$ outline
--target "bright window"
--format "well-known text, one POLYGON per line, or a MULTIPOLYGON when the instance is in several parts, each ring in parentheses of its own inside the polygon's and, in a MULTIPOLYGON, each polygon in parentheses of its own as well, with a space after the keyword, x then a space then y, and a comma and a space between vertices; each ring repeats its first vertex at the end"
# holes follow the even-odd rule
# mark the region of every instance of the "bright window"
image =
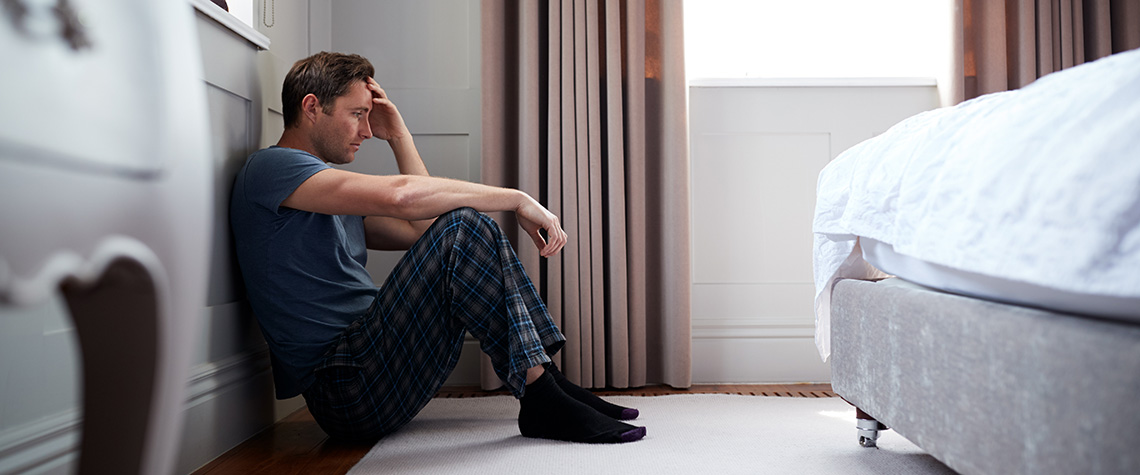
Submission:
MULTIPOLYGON (((227 5, 231 14, 232 14, 244 23, 256 29, 256 25, 254 25, 253 20, 255 16, 254 11, 255 4, 254 0, 227 0, 227 5)), ((271 0, 262 0, 267 2, 271 0)), ((258 17, 260 16, 260 12, 258 12, 258 17)))
POLYGON ((939 77, 948 69, 950 55, 949 42, 951 2, 947 0, 693 0, 685 2, 685 56, 687 75, 690 79, 729 78, 939 77))

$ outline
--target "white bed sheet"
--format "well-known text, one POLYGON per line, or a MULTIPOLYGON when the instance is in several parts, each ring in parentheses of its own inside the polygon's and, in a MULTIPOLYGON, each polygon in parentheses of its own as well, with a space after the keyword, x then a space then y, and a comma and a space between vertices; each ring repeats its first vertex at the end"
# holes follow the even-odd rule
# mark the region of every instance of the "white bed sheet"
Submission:
POLYGON ((1140 50, 1132 50, 1046 76, 1022 89, 983 96, 956 106, 922 113, 841 154, 819 174, 814 229, 816 344, 825 361, 830 353, 830 293, 839 278, 876 278, 886 275, 863 259, 860 236, 888 245, 893 252, 932 264, 976 274, 1078 294, 1124 298, 1140 298, 1140 50))
POLYGON ((863 236, 860 240, 863 259, 876 268, 914 283, 931 288, 978 298, 1053 311, 1095 316, 1140 324, 1140 296, 1132 297, 1087 294, 1046 287, 1022 281, 1009 280, 975 273, 931 263, 895 252, 892 246, 863 236))

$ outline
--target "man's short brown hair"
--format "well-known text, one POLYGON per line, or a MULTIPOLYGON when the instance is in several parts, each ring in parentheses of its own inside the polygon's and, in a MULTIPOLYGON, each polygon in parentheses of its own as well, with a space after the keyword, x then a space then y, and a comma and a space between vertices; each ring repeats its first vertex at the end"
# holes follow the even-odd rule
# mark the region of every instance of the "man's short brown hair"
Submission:
POLYGON ((350 86, 360 79, 365 81, 374 75, 374 66, 365 58, 355 54, 347 54, 322 52, 296 62, 285 77, 281 94, 285 128, 293 127, 299 119, 302 100, 307 94, 314 94, 325 113, 331 113, 336 98, 347 93, 350 86))

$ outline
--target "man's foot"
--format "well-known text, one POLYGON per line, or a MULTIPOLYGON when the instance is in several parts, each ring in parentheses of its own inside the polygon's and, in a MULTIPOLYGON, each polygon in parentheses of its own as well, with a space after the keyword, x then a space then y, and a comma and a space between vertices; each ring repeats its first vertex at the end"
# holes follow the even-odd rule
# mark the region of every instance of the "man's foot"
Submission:
POLYGON ((542 376, 532 383, 526 386, 525 395, 520 400, 520 412, 518 422, 521 434, 527 437, 590 443, 614 443, 631 442, 643 438, 646 433, 645 427, 638 427, 613 420, 587 405, 574 399, 565 393, 556 382, 550 371, 546 371, 542 376))
POLYGON ((549 372, 561 389, 567 394, 578 401, 584 403, 598 411, 612 418, 620 420, 629 420, 636 419, 639 415, 639 411, 634 408, 628 408, 610 403, 602 399, 591 392, 575 384, 567 379, 557 368, 552 362, 547 367, 547 372, 549 372))

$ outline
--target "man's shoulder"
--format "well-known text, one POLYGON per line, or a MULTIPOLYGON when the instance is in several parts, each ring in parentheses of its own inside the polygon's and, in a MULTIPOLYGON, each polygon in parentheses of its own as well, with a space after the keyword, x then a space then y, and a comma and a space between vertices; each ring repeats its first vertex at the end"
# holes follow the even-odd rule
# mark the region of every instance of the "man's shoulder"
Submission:
POLYGON ((303 150, 273 145, 253 152, 249 157, 248 161, 285 160, 294 160, 306 162, 314 162, 323 163, 325 162, 312 154, 303 150))
POLYGON ((310 169, 310 173, 324 169, 330 166, 319 158, 303 150, 275 146, 271 146, 257 151, 249 156, 244 166, 246 172, 259 176, 266 176, 289 175, 299 170, 310 169))
POLYGON ((235 178, 230 206, 239 209, 253 203, 276 214, 282 202, 303 182, 313 175, 331 167, 326 163, 310 153, 297 149, 273 146, 252 153, 235 178))

